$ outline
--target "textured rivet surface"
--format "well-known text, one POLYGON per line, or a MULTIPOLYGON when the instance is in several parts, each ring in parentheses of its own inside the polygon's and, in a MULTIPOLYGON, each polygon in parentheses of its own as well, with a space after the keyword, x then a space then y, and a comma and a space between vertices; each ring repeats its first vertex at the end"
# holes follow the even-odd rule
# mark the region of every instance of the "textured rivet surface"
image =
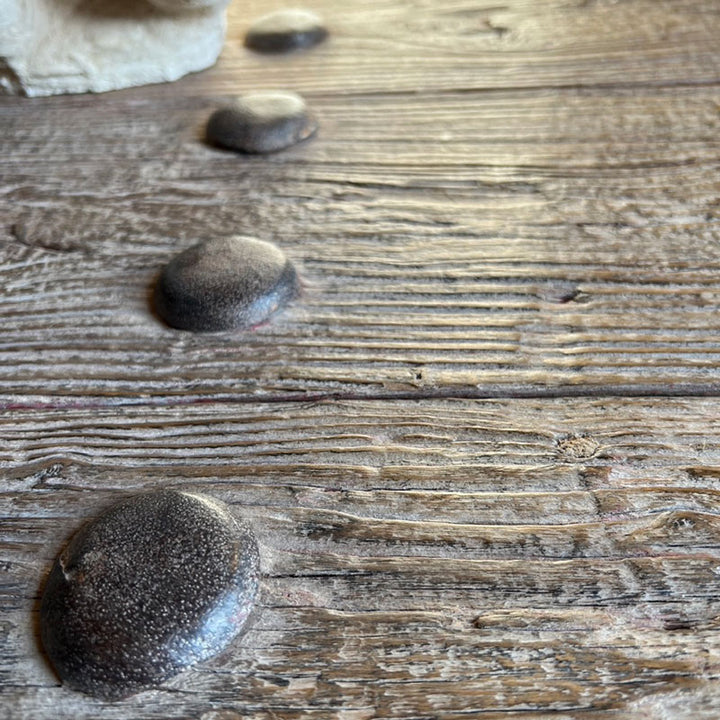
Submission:
POLYGON ((255 91, 238 97, 233 104, 215 111, 211 116, 207 124, 206 135, 208 142, 223 147, 249 153, 266 153, 279 151, 308 138, 316 132, 317 124, 302 97, 295 93, 282 91, 255 91))
POLYGON ((157 312, 171 327, 198 332, 210 332, 250 328, 265 321, 276 311, 284 306, 298 293, 298 279, 294 267, 281 250, 271 243, 247 237, 235 237, 209 240, 192 247, 179 254, 165 267, 155 288, 154 299, 157 312))
POLYGON ((48 656, 63 682, 74 689, 106 699, 119 699, 157 684, 197 662, 219 653, 242 629, 250 613, 258 587, 259 569, 258 549, 251 530, 235 519, 224 504, 203 495, 174 491, 160 491, 135 497, 115 506, 79 531, 56 561, 47 582, 41 605, 41 635, 48 656))
POLYGON ((321 17, 312 12, 299 9, 288 9, 274 12, 260 18, 252 24, 246 36, 245 43, 247 47, 260 52, 279 53, 308 48, 321 42, 327 37, 328 32, 321 17))

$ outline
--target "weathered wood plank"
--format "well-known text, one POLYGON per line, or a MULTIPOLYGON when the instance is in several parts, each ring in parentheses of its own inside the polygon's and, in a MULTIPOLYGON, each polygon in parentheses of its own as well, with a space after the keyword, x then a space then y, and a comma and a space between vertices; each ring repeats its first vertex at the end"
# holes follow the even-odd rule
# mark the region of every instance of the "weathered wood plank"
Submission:
POLYGON ((720 614, 720 416, 714 399, 623 399, 610 394, 718 394, 720 275, 718 236, 718 12, 714 0, 512 0, 501 6, 462 0, 316 2, 334 31, 329 42, 310 53, 280 59, 253 55, 241 47, 244 29, 268 4, 254 0, 233 6, 227 48, 218 67, 177 83, 98 96, 1 101, 3 168, 0 180, 0 493, 3 522, 0 531, 0 686, 4 715, 17 720, 111 718, 228 720, 501 718, 714 720, 720 715, 718 618, 720 614), (200 489, 227 501, 254 526, 261 542, 264 575, 260 611, 253 627, 225 656, 183 675, 162 688, 121 704, 101 703, 61 689, 38 649, 35 614, 43 576, 69 534, 126 494, 165 485, 200 489), (175 251, 207 235, 254 234, 279 242, 301 268, 303 298, 273 323, 252 333, 198 337, 168 330, 150 313, 147 293, 158 270, 175 251), (201 142, 204 119, 226 96, 254 87, 288 87, 307 94, 323 125, 317 139, 270 158, 234 157, 201 142), (410 396, 540 394, 546 399, 411 401, 410 396), (571 393, 602 395, 594 399, 551 399, 571 393))
POLYGON ((0 669, 13 718, 203 718, 207 720, 333 717, 342 718, 587 717, 716 718, 718 711, 720 584, 720 417, 714 399, 347 402, 139 407, 111 410, 24 411, 2 420, 2 538, 4 648, 0 669), (260 540, 264 576, 260 610, 253 628, 224 657, 182 675, 163 688, 119 704, 103 704, 60 689, 40 654, 31 621, 42 579, 66 538, 83 522, 126 494, 160 486, 192 487, 227 501, 254 526, 260 540))
POLYGON ((330 42, 312 52, 282 59, 256 56, 240 46, 243 30, 264 2, 235 7, 226 54, 218 67, 175 84, 95 96, 2 101, 4 164, 1 183, 0 312, 0 390, 39 402, 48 396, 139 397, 155 395, 268 397, 280 393, 353 393, 371 396, 488 387, 636 385, 653 393, 681 382, 716 392, 720 318, 718 235, 718 35, 720 20, 713 1, 513 2, 487 8, 469 0, 352 3, 319 2, 335 32, 330 42), (197 337, 167 329, 150 312, 147 293, 157 272, 175 252, 204 236, 252 233, 279 242, 302 269, 305 296, 282 317, 253 333, 197 337), (311 142, 269 158, 243 158, 207 147, 201 140, 204 119, 223 98, 244 88, 286 86, 305 92, 321 118, 321 134, 311 142))
POLYGON ((312 5, 324 13, 333 31, 329 42, 301 60, 250 56, 242 49, 242 38, 250 20, 269 6, 261 0, 249 0, 232 6, 229 40, 216 77, 225 92, 234 92, 237 79, 249 73, 248 81, 284 85, 289 78, 303 90, 349 95, 383 92, 413 93, 454 89, 482 89, 620 85, 717 83, 720 64, 714 45, 718 17, 714 0, 539 0, 512 0, 503 3, 451 0, 440 3, 430 0, 364 0, 348 5, 329 0, 316 0, 312 5))

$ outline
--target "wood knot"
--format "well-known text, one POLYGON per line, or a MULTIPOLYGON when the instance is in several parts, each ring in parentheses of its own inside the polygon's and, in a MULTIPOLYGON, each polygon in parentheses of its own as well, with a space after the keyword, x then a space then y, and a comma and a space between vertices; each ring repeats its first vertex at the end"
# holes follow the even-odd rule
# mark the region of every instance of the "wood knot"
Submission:
POLYGON ((667 631, 684 631, 693 630, 695 627, 695 623, 691 620, 680 618, 668 619, 663 622, 663 629, 667 631))
POLYGON ((561 304, 566 304, 576 299, 581 293, 576 283, 568 281, 553 281, 539 289, 538 295, 543 301, 561 304))
POLYGON ((559 455, 565 460, 569 462, 576 462, 586 460, 593 457, 597 454, 601 447, 599 442, 590 436, 583 434, 572 434, 562 436, 556 439, 556 445, 559 455))
POLYGON ((23 220, 16 222, 10 226, 10 237, 17 244, 33 250, 38 250, 50 253, 62 253, 85 252, 82 243, 82 238, 78 237, 78 229, 83 227, 83 223, 78 223, 79 217, 78 213, 70 213, 67 217, 54 213, 39 211, 34 211, 23 220))
POLYGON ((693 529, 697 523, 690 515, 675 514, 671 518, 669 525, 670 529, 675 532, 680 532, 693 529))

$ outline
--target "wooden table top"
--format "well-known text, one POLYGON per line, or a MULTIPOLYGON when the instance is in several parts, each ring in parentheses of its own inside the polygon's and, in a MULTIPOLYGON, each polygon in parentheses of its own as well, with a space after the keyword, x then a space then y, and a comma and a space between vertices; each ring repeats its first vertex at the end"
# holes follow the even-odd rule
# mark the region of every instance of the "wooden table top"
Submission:
POLYGON ((716 0, 417 0, 312 0, 331 28, 330 40, 313 50, 280 58, 253 54, 241 42, 251 20, 281 3, 237 0, 231 8, 227 44, 217 67, 173 83, 99 95, 0 99, 2 166, 0 173, 0 489, 2 493, 0 709, 14 719, 319 720, 510 718, 695 720, 720 718, 720 182, 720 9, 716 0), (108 704, 62 688, 38 646, 37 600, 53 559, 83 522, 130 494, 158 487, 192 488, 224 500, 252 525, 260 541, 263 574, 256 622, 226 653, 129 700, 108 704), (151 311, 148 295, 159 270, 178 251, 204 238, 250 234, 279 244, 301 270, 303 296, 270 323, 251 332, 196 335, 168 329, 151 311), (208 114, 236 93, 264 87, 302 92, 321 121, 318 137, 270 157, 241 156, 210 147, 201 139, 208 114))

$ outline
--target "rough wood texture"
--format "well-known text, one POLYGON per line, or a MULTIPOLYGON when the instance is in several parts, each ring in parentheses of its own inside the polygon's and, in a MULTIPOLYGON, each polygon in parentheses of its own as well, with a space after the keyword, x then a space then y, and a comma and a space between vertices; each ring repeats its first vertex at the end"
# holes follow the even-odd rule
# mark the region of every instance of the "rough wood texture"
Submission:
POLYGON ((273 7, 257 0, 232 6, 227 48, 218 67, 174 84, 98 96, 1 100, 3 165, 0 181, 0 495, 2 499, 0 661, 1 714, 15 720, 158 719, 253 720, 459 720, 465 718, 716 720, 720 715, 720 379, 720 284, 718 159, 720 15, 715 0, 510 0, 502 5, 466 0, 317 0, 333 35, 314 51, 281 58, 253 55, 241 45, 248 24, 273 7), (54 557, 75 529, 120 497, 163 485, 214 493, 253 523, 262 543, 262 606, 251 631, 222 658, 182 675, 161 689, 118 704, 96 702, 61 688, 38 649, 35 626, 38 594, 54 557), (197 336, 166 329, 148 308, 149 288, 167 258, 204 237, 251 233, 279 243, 301 269, 305 286, 302 301, 256 332, 197 336), (250 88, 286 88, 304 93, 322 121, 319 137, 268 159, 237 156, 208 147, 200 139, 209 113, 232 94, 250 88))
POLYGON ((33 396, 258 395, 345 392, 366 395, 497 386, 646 385, 649 392, 675 382, 717 390, 720 314, 718 239, 718 16, 716 0, 589 2, 519 0, 490 8, 474 0, 379 2, 317 3, 334 33, 329 42, 305 54, 276 58, 252 54, 242 46, 242 33, 267 3, 235 3, 225 56, 217 68, 174 84, 101 95, 3 102, 2 236, 0 377, 5 392, 33 396), (280 320, 248 336, 193 337, 165 329, 148 309, 148 288, 166 260, 202 237, 248 232, 278 242, 304 270, 306 297, 280 320), (234 92, 260 87, 299 89, 318 113, 322 129, 318 138, 273 158, 244 158, 206 146, 200 139, 208 114, 234 92))
POLYGON ((2 424, 7 519, 3 533, 6 569, 4 682, 18 717, 106 718, 456 718, 482 712, 490 717, 543 716, 561 717, 714 718, 720 711, 717 676, 720 653, 720 524, 717 511, 720 470, 720 421, 715 400, 559 400, 296 403, 235 407, 210 404, 179 411, 175 408, 19 413, 2 424), (259 533, 264 574, 261 611, 252 630, 223 658, 177 678, 165 688, 117 705, 97 703, 59 688, 38 652, 29 617, 44 571, 74 527, 125 495, 158 486, 195 487, 230 503, 259 533), (45 429, 44 437, 26 440, 37 426, 45 429))

